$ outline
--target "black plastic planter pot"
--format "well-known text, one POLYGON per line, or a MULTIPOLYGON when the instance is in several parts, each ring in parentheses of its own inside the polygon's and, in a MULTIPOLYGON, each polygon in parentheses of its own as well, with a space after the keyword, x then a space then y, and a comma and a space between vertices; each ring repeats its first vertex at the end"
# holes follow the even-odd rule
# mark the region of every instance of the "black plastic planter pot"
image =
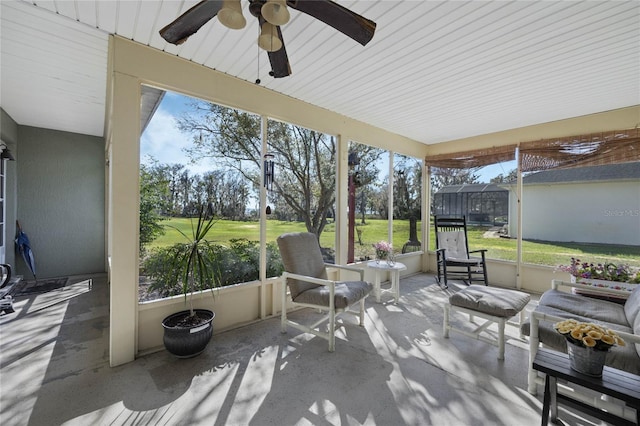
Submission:
POLYGON ((162 322, 164 330, 164 335, 163 340, 165 348, 172 354, 180 358, 188 358, 196 356, 203 352, 212 337, 213 329, 213 320, 215 316, 214 312, 203 309, 196 309, 195 311, 199 321, 194 324, 182 324, 184 319, 188 317, 190 313, 188 310, 179 312, 166 317, 162 322))

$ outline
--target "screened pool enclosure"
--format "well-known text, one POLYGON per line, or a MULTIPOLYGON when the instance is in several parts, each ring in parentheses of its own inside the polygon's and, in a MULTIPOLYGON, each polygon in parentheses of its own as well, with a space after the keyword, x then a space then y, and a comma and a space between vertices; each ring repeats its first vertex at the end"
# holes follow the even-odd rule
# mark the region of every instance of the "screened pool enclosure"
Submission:
POLYGON ((508 190, 495 184, 486 184, 466 184, 445 186, 436 192, 434 196, 432 211, 434 215, 459 216, 466 216, 468 223, 483 225, 503 225, 508 223, 509 195, 508 190))

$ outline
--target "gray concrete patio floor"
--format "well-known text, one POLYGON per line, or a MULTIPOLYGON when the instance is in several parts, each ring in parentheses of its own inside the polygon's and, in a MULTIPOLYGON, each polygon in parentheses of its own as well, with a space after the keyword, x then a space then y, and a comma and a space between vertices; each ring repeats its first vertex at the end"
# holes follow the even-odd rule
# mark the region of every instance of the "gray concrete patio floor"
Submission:
MULTIPOLYGON (((384 296, 380 305, 371 297, 367 298, 365 327, 357 327, 357 317, 345 316, 336 340, 336 352, 327 352, 327 341, 293 330, 281 335, 278 317, 214 336, 206 351, 195 359, 176 359, 164 351, 144 356, 126 365, 113 368, 108 365, 109 318, 108 287, 105 277, 94 277, 91 289, 84 277, 76 277, 65 289, 17 299, 15 313, 0 316, 0 423, 4 425, 118 425, 125 424, 200 425, 535 425, 540 424, 541 392, 535 397, 526 392, 528 348, 526 342, 519 340, 517 327, 507 326, 508 341, 504 361, 497 360, 497 347, 457 334, 442 338, 442 304, 452 290, 442 291, 429 273, 402 278, 399 304, 384 296)), ((600 424, 577 413, 560 408, 560 416, 566 425, 600 424)), ((317 315, 310 309, 293 313, 297 318, 317 315)), ((466 317, 456 315, 454 322, 464 325, 466 317)))

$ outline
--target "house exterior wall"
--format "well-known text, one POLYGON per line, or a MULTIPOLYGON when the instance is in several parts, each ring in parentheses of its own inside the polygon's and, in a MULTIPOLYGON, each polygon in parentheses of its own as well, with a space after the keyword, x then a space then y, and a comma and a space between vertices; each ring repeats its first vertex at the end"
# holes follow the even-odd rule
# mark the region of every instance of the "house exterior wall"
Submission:
MULTIPOLYGON (((632 181, 616 181, 575 183, 529 184, 523 187, 522 205, 523 211, 523 239, 552 241, 627 245, 640 246, 640 180, 632 181)), ((517 233, 517 215, 511 214, 510 235, 515 237, 517 233)), ((512 197, 512 206, 515 202, 515 197, 512 197)))
MULTIPOLYGON (((104 207, 104 138, 25 126, 18 126, 19 148, 17 179, 17 218, 30 240, 35 257, 38 278, 54 277, 105 272, 104 207)), ((19 260, 16 265, 17 272, 27 278, 32 276, 25 263, 19 260)))

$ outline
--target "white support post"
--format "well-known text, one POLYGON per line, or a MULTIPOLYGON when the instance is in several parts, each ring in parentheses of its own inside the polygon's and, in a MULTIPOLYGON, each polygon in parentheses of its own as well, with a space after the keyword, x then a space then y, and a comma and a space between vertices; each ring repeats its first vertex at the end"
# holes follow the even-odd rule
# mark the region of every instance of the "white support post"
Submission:
POLYGON ((450 304, 445 302, 444 307, 444 311, 443 332, 443 336, 446 338, 450 337, 449 336, 450 323, 449 325, 450 318, 450 304))
POLYGON ((539 324, 539 320, 533 311, 530 317, 530 324, 529 361, 528 384, 528 392, 533 396, 537 395, 537 372, 533 368, 533 363, 538 350, 539 342, 538 330, 539 324))
POLYGON ((286 301, 287 283, 286 285, 287 279, 287 274, 286 272, 282 274, 281 285, 281 304, 282 302, 281 311, 281 332, 286 334, 287 328, 287 312, 286 301))
POLYGON ((264 160, 267 153, 268 139, 268 121, 267 117, 263 115, 261 119, 262 161, 260 166, 261 174, 260 201, 259 202, 261 212, 260 213, 260 253, 259 272, 261 285, 260 288, 260 319, 266 318, 266 286, 267 256, 266 252, 267 240, 267 229, 266 231, 267 219, 266 209, 267 205, 267 192, 264 181, 265 173, 265 167, 264 160))

